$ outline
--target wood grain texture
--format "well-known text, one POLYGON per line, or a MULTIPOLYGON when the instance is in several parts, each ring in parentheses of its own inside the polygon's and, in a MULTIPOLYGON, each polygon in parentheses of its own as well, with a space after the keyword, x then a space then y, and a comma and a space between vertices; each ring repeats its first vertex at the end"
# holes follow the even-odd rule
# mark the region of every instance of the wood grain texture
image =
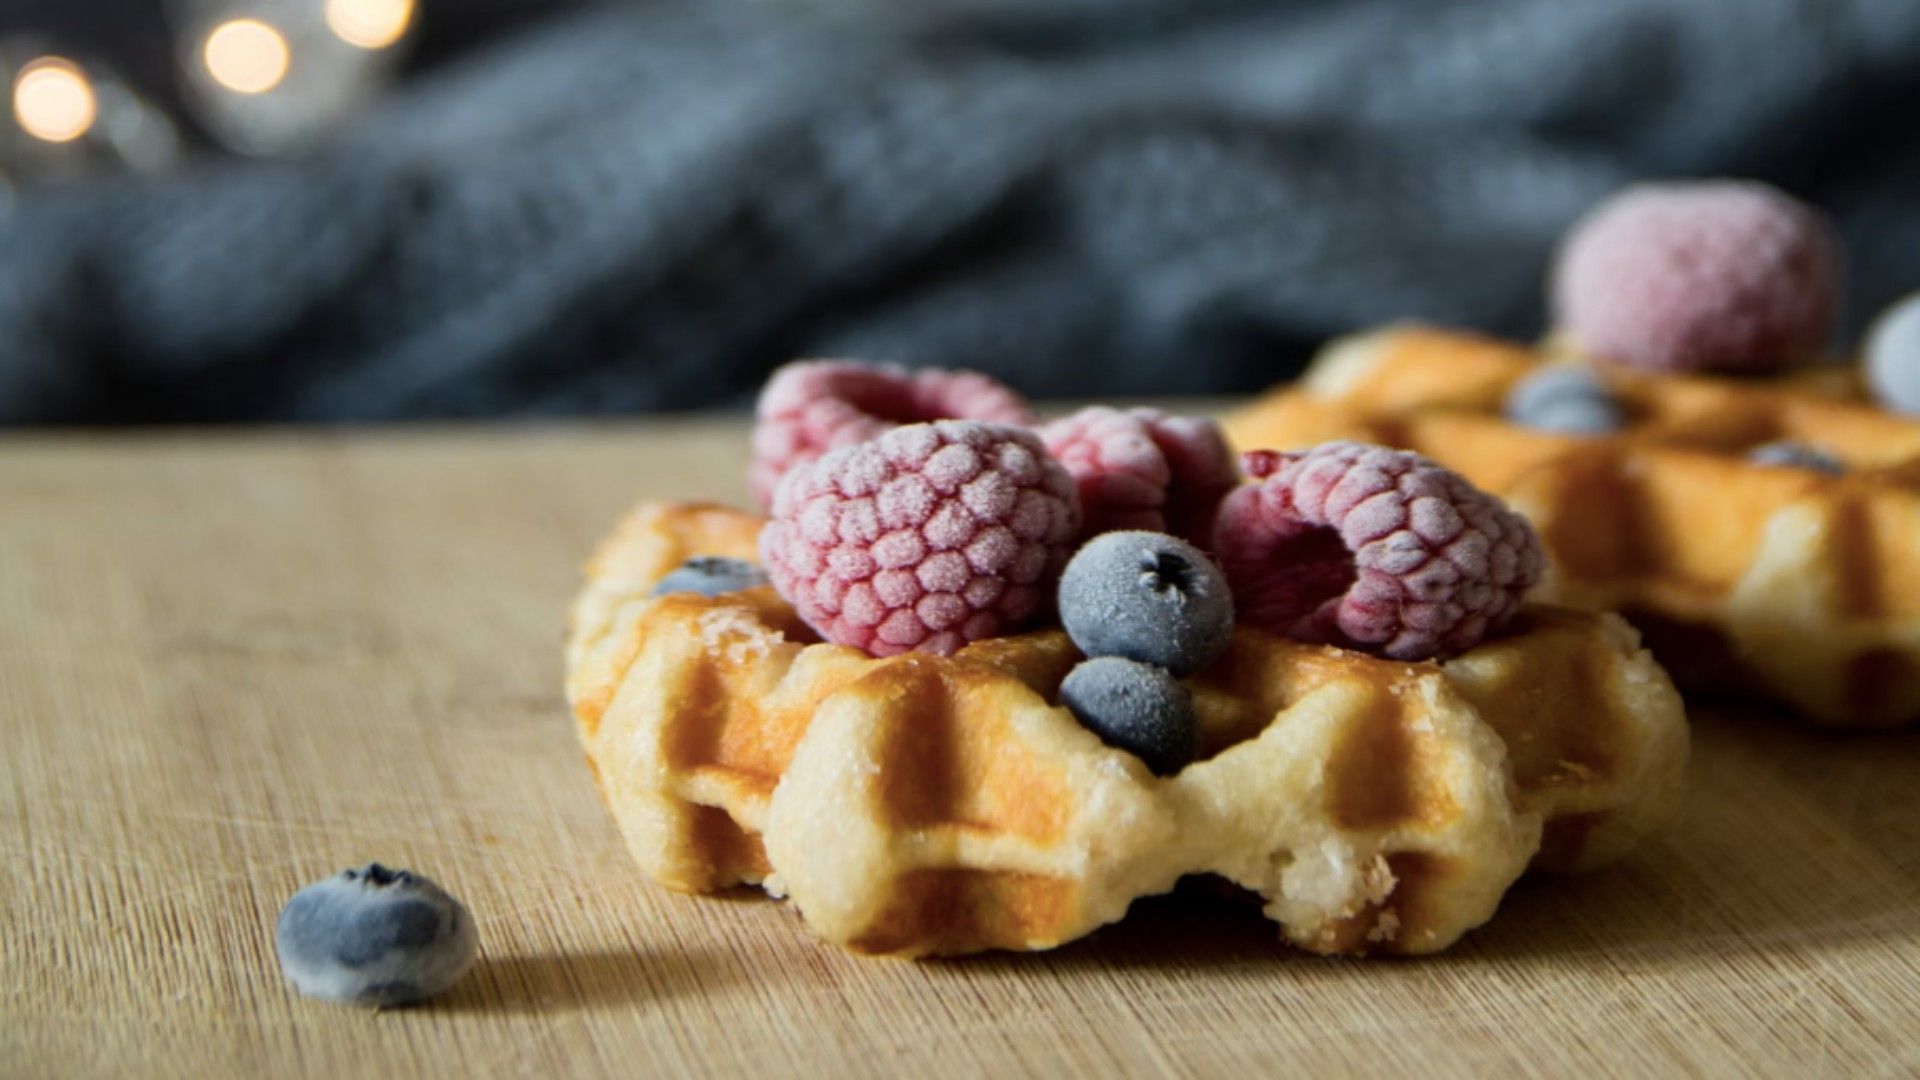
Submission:
POLYGON ((919 964, 856 958, 813 943, 790 911, 752 895, 705 900, 664 893, 640 878, 593 792, 559 692, 559 623, 582 557, 638 497, 742 497, 743 430, 734 422, 651 422, 633 427, 279 435, 13 438, 0 443, 0 1026, 0 1072, 12 1075, 710 1075, 959 1076, 1085 1073, 1190 1075, 1757 1074, 1913 1075, 1920 1065, 1920 738, 1809 733, 1765 717, 1697 715, 1692 794, 1679 827, 1619 867, 1589 877, 1523 881, 1492 923, 1440 958, 1411 961, 1327 961, 1287 950, 1258 914, 1203 895, 1143 901, 1128 921, 1054 953, 919 964), (299 999, 280 983, 270 938, 277 907, 304 882, 371 857, 423 870, 465 897, 483 930, 482 963, 447 999, 379 1015, 299 999))

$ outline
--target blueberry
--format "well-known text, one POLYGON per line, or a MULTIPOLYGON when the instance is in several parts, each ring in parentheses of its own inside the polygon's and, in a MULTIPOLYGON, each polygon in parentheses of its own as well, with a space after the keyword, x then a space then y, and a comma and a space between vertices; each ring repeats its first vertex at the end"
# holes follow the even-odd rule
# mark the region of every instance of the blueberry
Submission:
POLYGON ((1524 422, 1527 426, 1540 430, 1581 435, 1601 435, 1617 431, 1622 427, 1623 418, 1619 407, 1608 398, 1563 398, 1543 404, 1529 414, 1524 422))
POLYGON ((763 568, 757 564, 746 560, 715 556, 702 556, 688 559, 659 582, 652 591, 653 596, 689 592, 711 597, 764 585, 769 579, 763 568))
POLYGON ((1068 675, 1060 687, 1061 704, 1108 745, 1135 754, 1155 775, 1173 775, 1196 757, 1198 746, 1198 729, 1189 692, 1164 668, 1117 657, 1099 657, 1081 662, 1068 675))
POLYGON ((1089 657, 1116 656, 1164 667, 1177 676, 1189 675, 1214 661, 1227 646, 1235 622, 1231 596, 1224 574, 1204 552, 1184 541, 1159 532, 1118 531, 1098 535, 1075 554, 1061 577, 1057 601, 1064 627, 1076 645, 1089 657))
POLYGON ((1868 381, 1882 405, 1891 411, 1920 415, 1920 292, 1893 304, 1878 317, 1869 332, 1865 348, 1865 367, 1868 381))
POLYGON ((450 987, 475 960, 478 934, 466 907, 428 878, 370 863, 311 884, 294 895, 280 912, 276 930, 276 946, 283 974, 304 994, 333 1001, 372 1006, 394 1006, 427 998, 450 987))
POLYGON ((1748 459, 1754 463, 1766 466, 1800 468, 1837 476, 1846 471, 1846 465, 1838 458, 1820 448, 1803 443, 1787 440, 1782 440, 1758 446, 1748 452, 1748 459))
POLYGON ((1612 393, 1595 373, 1581 366, 1550 366, 1533 373, 1512 388, 1504 403, 1504 416, 1516 423, 1537 429, 1575 434, 1603 434, 1619 430, 1624 424, 1624 412, 1612 393))

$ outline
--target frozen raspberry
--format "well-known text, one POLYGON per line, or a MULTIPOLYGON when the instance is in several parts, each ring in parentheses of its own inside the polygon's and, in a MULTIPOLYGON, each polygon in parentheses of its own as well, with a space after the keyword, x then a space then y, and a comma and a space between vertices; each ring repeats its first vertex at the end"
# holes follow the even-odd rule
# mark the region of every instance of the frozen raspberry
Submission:
POLYGON ((1838 243, 1825 219, 1811 208, 1764 184, 1734 180, 1637 185, 1609 199, 1574 227, 1559 251, 1553 286, 1556 320, 1582 348, 1625 365, 1667 371, 1761 372, 1789 366, 1816 356, 1828 343, 1839 302, 1840 257, 1838 243))
POLYGON ((1407 661, 1469 649, 1513 614, 1544 568, 1544 554, 1529 523, 1459 476, 1418 454, 1338 441, 1292 455, 1260 450, 1245 455, 1243 465, 1260 482, 1237 489, 1221 506, 1214 545, 1230 582, 1241 621, 1300 639, 1332 643, 1407 661))
POLYGON ((1175 416, 1153 408, 1118 409, 1093 405, 1039 429, 1049 451, 1065 466, 1077 483, 1088 535, 1117 530, 1168 532, 1204 545, 1209 541, 1213 516, 1222 498, 1239 481, 1232 454, 1218 425, 1210 419, 1175 416))
POLYGON ((777 488, 771 519, 760 537, 763 560, 777 589, 824 638, 883 656, 916 650, 944 655, 971 641, 1008 632, 1041 608, 1078 535, 1080 517, 1072 478, 1046 452, 1037 435, 1025 429, 970 421, 941 421, 895 428, 870 441, 836 450, 790 471, 777 488))
POLYGON ((951 418, 1019 425, 1029 425, 1035 420, 1022 396, 988 376, 974 372, 931 369, 912 371, 895 365, 840 361, 804 361, 785 365, 772 376, 758 400, 749 480, 763 507, 770 507, 778 480, 795 465, 816 459, 829 450, 866 441, 898 426, 951 418))

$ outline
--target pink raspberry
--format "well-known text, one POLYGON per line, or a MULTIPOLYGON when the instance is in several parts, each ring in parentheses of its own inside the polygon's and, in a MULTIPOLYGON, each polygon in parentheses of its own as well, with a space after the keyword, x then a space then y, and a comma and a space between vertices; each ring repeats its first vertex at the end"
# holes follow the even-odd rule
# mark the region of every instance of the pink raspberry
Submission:
POLYGON ((1218 425, 1210 419, 1175 416, 1150 407, 1122 410, 1093 405, 1039 429, 1047 448, 1076 480, 1088 535, 1117 530, 1168 531, 1204 546, 1209 542, 1213 516, 1223 496, 1239 482, 1233 456, 1218 425))
POLYGON ((1541 544, 1528 522, 1463 478, 1418 454, 1347 442, 1334 442, 1299 453, 1251 452, 1242 459, 1247 472, 1262 479, 1230 494, 1220 509, 1214 541, 1242 621, 1299 639, 1337 644, 1404 661, 1469 649, 1513 615, 1546 566, 1541 544))
POLYGON ((1810 360, 1828 344, 1839 303, 1840 254, 1832 229, 1817 211, 1766 185, 1734 180, 1637 185, 1606 201, 1573 228, 1559 252, 1552 286, 1556 319, 1580 347, 1623 364, 1664 371, 1763 372, 1810 360))
POLYGON ((762 555, 775 587, 825 638, 882 656, 916 650, 945 655, 970 641, 1005 633, 1042 608, 1079 532, 1080 517, 1072 479, 1029 430, 971 421, 943 421, 894 428, 871 441, 839 449, 791 470, 778 486, 771 519, 760 536, 762 555))
POLYGON ((1019 425, 1029 425, 1035 420, 1023 397, 994 379, 976 372, 927 369, 913 371, 894 365, 831 360, 794 362, 779 369, 765 386, 758 402, 749 480, 763 507, 770 507, 778 480, 795 465, 816 459, 828 450, 867 441, 897 426, 951 418, 1019 425))

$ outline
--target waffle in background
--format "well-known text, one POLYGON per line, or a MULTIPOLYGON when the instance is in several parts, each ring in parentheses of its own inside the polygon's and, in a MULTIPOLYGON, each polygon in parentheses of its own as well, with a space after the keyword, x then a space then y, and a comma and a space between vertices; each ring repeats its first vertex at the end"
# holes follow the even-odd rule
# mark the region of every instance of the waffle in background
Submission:
POLYGON ((1507 391, 1547 359, 1533 349, 1473 335, 1407 325, 1366 333, 1331 345, 1296 386, 1279 388, 1227 419, 1228 436, 1241 448, 1290 449, 1342 437, 1423 452, 1506 499, 1538 526, 1554 563, 1540 595, 1552 602, 1627 613, 1684 688, 1770 699, 1823 724, 1853 727, 1899 726, 1920 717, 1920 423, 1865 404, 1856 381, 1837 369, 1757 382, 1641 373, 1596 367, 1630 417, 1621 433, 1596 438, 1526 428, 1502 418, 1507 391), (1753 464, 1744 456, 1752 448, 1779 439, 1812 444, 1846 463, 1843 476, 1753 464))
POLYGON ((568 694, 595 777, 637 861, 663 885, 704 892, 746 882, 792 899, 819 936, 856 951, 907 956, 1053 947, 1122 917, 1135 897, 1167 891, 1186 874, 1215 874, 1258 894, 1288 940, 1319 953, 1435 952, 1491 916, 1506 888, 1527 868, 1581 870, 1619 855, 1677 807, 1687 743, 1684 713, 1670 682, 1619 619, 1545 608, 1527 610, 1512 633, 1444 664, 1399 664, 1241 629, 1224 657, 1191 681, 1206 743, 1203 758, 1172 778, 1154 778, 1134 757, 1107 747, 1050 700, 1079 655, 1057 628, 975 643, 949 659, 912 655, 883 660, 816 640, 769 587, 713 598, 683 594, 650 599, 651 585, 691 555, 752 556, 759 519, 711 506, 653 505, 635 511, 590 563, 568 635, 568 694))

